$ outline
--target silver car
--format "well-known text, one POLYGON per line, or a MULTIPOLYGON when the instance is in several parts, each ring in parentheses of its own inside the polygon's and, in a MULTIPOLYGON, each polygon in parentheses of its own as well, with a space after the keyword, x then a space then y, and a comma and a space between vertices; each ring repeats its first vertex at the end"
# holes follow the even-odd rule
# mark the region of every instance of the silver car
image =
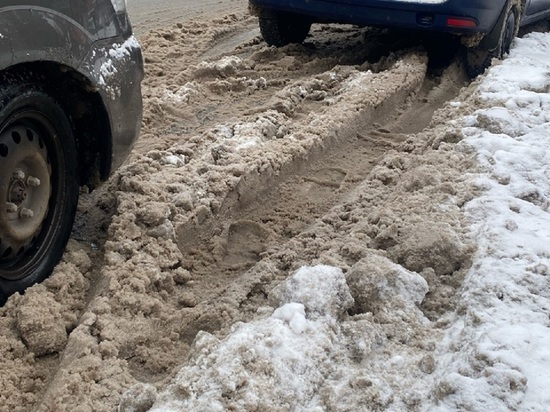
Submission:
POLYGON ((139 133, 142 112, 141 87, 143 65, 140 46, 133 36, 124 0, 0 0, 0 303, 13 293, 24 289, 48 276, 61 257, 71 232, 81 185, 92 189, 107 179, 128 155, 139 133))

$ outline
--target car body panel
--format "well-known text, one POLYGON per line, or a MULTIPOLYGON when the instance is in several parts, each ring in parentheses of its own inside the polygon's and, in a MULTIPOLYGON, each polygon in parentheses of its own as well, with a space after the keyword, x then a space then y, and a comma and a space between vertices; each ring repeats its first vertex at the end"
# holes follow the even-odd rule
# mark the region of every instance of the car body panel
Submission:
MULTIPOLYGON (((497 22, 508 0, 357 0, 249 0, 252 10, 270 9, 300 14, 311 18, 313 22, 346 23, 364 26, 393 27, 426 31, 438 31, 462 34, 489 33, 497 22), (474 24, 470 27, 458 27, 448 24, 448 18, 470 19, 474 24)), ((537 19, 550 13, 550 0, 532 0, 527 4, 528 14, 533 15, 539 13, 537 19)))
POLYGON ((525 13, 521 22, 521 25, 526 25, 550 17, 550 0, 529 0, 526 5, 525 13))
POLYGON ((446 18, 453 17, 471 18, 477 23, 476 27, 459 29, 463 32, 480 32, 487 31, 493 27, 498 17, 507 0, 436 0, 430 1, 370 0, 347 0, 343 1, 329 0, 250 0, 251 5, 303 14, 312 17, 316 21, 321 21, 339 23, 347 23, 367 26, 396 27, 411 29, 430 30, 457 31, 457 29, 446 26, 446 18))
POLYGON ((1 7, 0 12, 0 35, 9 41, 10 53, 6 53, 3 46, 0 55, 0 70, 13 65, 37 61, 51 61, 60 63, 70 67, 77 68, 92 46, 94 39, 75 22, 60 14, 43 8, 32 9, 11 7, 7 8, 1 7))
POLYGON ((550 7, 550 0, 529 0, 526 7, 527 10, 526 15, 528 16, 532 16, 542 12, 546 12, 547 14, 550 7))

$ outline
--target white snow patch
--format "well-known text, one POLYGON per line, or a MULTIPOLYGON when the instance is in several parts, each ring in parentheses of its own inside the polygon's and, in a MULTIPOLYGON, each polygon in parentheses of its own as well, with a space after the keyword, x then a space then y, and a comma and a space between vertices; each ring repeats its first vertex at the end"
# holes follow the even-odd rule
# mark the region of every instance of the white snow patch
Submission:
POLYGON ((189 366, 183 368, 168 389, 162 393, 151 411, 160 412, 187 410, 224 411, 223 398, 238 392, 241 399, 236 403, 244 410, 253 406, 259 407, 277 404, 287 406, 289 410, 308 407, 300 410, 321 410, 317 404, 318 390, 325 382, 320 366, 330 360, 334 341, 339 333, 336 323, 336 315, 331 308, 339 307, 344 310, 353 302, 346 285, 344 275, 340 269, 326 266, 303 267, 287 282, 280 287, 278 300, 288 301, 275 310, 270 317, 251 323, 235 325, 231 334, 225 339, 220 341, 208 333, 200 332, 194 343, 194 358, 189 366), (299 286, 314 284, 318 287, 303 289, 299 286), (175 393, 188 393, 184 400, 175 393), (323 307, 329 302, 328 311, 323 307))
POLYGON ((105 60, 99 68, 99 78, 98 82, 100 86, 104 87, 106 91, 111 97, 113 99, 120 95, 120 88, 116 85, 112 84, 110 80, 118 71, 116 68, 116 61, 131 57, 131 53, 132 49, 141 48, 137 40, 134 36, 130 36, 123 44, 113 43, 111 47, 105 50, 105 60))
POLYGON ((447 393, 433 410, 512 410, 547 411, 550 400, 550 351, 550 234, 550 151, 549 147, 550 125, 550 34, 533 33, 522 39, 516 39, 516 44, 509 57, 491 69, 479 88, 482 98, 493 107, 477 111, 473 117, 466 119, 465 144, 474 147, 485 172, 478 177, 478 184, 485 189, 482 195, 469 203, 467 211, 472 220, 479 247, 473 266, 465 280, 460 305, 464 310, 452 318, 452 326, 439 350, 438 385, 447 393))
POLYGON ((178 103, 190 104, 194 97, 198 96, 200 92, 200 85, 196 82, 189 82, 179 88, 174 92, 166 88, 162 91, 161 99, 168 101, 178 103))

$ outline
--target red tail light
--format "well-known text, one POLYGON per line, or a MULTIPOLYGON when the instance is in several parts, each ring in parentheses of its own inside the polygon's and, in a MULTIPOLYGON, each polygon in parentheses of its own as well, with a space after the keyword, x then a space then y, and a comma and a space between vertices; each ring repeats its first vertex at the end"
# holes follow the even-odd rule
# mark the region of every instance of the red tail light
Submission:
POLYGON ((446 19, 446 24, 448 27, 467 28, 472 28, 477 26, 477 22, 475 20, 467 18, 450 17, 446 19))

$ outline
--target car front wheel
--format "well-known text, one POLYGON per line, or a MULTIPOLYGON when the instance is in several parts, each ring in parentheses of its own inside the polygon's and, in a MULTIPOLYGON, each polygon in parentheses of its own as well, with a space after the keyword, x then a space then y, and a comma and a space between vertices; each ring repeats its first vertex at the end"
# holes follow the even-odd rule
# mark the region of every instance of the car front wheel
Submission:
POLYGON ((71 232, 75 214, 79 190, 77 179, 76 150, 72 129, 66 114, 49 92, 45 82, 32 80, 30 76, 12 76, 1 79, 0 96, 0 303, 14 292, 19 292, 48 276, 61 257, 71 232))

